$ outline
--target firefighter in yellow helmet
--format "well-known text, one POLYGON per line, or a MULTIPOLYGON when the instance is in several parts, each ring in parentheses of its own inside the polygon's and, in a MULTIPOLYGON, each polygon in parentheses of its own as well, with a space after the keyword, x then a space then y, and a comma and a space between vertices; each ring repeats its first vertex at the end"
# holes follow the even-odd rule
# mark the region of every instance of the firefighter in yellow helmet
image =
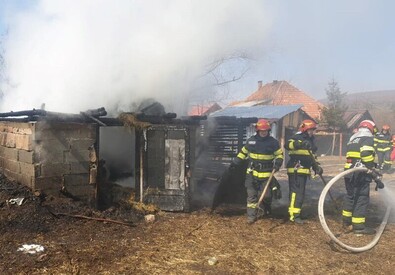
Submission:
POLYGON ((314 132, 318 125, 313 120, 303 120, 297 133, 288 140, 286 141, 285 146, 289 153, 290 159, 287 164, 287 171, 289 183, 289 207, 288 209, 290 221, 299 224, 303 224, 303 221, 300 216, 305 194, 305 188, 307 180, 311 174, 311 168, 318 174, 322 175, 323 170, 319 164, 315 159, 314 153, 316 152, 317 148, 314 141, 314 132))
POLYGON ((392 140, 390 132, 390 126, 386 124, 384 124, 380 132, 376 133, 374 139, 374 147, 376 151, 378 159, 378 164, 380 169, 384 171, 388 171, 391 167, 392 163, 390 155, 391 155, 392 145, 392 140))
MULTIPOLYGON (((239 165, 243 162, 248 161, 248 165, 245 185, 247 193, 247 220, 248 224, 252 224, 257 220, 258 200, 268 179, 270 176, 273 169, 278 171, 282 165, 283 161, 283 152, 278 141, 270 135, 271 127, 270 123, 265 119, 259 119, 256 124, 256 134, 248 139, 246 143, 232 163, 230 167, 239 165)), ((271 206, 272 198, 279 199, 281 198, 281 193, 280 186, 277 180, 273 177, 268 190, 263 200, 264 213, 267 215, 271 214, 271 206)))
MULTIPOLYGON (((344 200, 342 213, 343 221, 343 227, 347 228, 352 225, 352 228, 355 234, 364 234, 368 235, 375 234, 375 230, 365 226, 365 220, 367 208, 369 203, 370 189, 370 184, 374 178, 378 188, 384 188, 384 184, 377 178, 377 174, 375 174, 370 170, 370 173, 364 172, 356 172, 349 175, 345 176, 345 185, 347 193, 344 200)), ((376 130, 375 123, 370 120, 364 120, 359 125, 357 133, 351 136, 351 137, 347 144, 345 171, 359 165, 361 165, 373 170, 376 166, 375 160, 374 139, 374 134, 376 130)))

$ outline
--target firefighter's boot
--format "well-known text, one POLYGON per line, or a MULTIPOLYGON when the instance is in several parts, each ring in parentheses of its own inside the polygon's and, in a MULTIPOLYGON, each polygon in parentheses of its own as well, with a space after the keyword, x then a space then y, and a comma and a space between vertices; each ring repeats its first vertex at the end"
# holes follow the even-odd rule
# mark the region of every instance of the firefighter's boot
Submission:
POLYGON ((353 228, 353 233, 358 236, 359 235, 372 235, 376 234, 376 230, 372 228, 365 227, 365 225, 360 225, 362 224, 355 225, 354 223, 353 228))
POLYGON ((255 223, 255 222, 257 219, 257 209, 255 208, 251 208, 247 207, 247 224, 251 224, 255 223))
POLYGON ((264 202, 263 201, 264 212, 264 216, 268 216, 272 214, 272 211, 271 204, 264 202))

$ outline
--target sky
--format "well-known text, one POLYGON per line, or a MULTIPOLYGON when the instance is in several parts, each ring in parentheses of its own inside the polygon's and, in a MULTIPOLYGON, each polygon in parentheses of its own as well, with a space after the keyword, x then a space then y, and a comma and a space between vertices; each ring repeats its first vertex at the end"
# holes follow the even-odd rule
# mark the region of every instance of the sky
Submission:
POLYGON ((104 106, 114 112, 129 111, 137 106, 139 101, 148 97, 154 98, 163 103, 168 111, 185 112, 188 104, 217 101, 223 105, 231 101, 243 99, 256 90, 258 81, 265 83, 275 80, 285 80, 318 100, 325 98, 328 82, 335 79, 343 92, 350 93, 380 90, 395 90, 395 37, 392 32, 395 28, 395 1, 365 0, 278 0, 274 1, 256 0, 95 0, 68 1, 64 0, 0 0, 0 25, 1 49, 5 65, 1 75, 0 88, 4 95, 0 105, 0 111, 39 108, 43 102, 48 109, 55 111, 74 112, 104 106))

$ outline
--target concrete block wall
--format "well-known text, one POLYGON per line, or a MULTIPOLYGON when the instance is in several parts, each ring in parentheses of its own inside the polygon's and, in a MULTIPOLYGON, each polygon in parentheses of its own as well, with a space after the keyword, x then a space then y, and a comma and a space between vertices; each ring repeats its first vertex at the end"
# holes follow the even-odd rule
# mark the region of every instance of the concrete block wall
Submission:
POLYGON ((85 200, 93 200, 96 186, 89 184, 89 179, 91 160, 89 147, 95 143, 96 139, 96 125, 80 123, 50 122, 39 121, 39 122, 24 123, 18 122, 0 122, 0 171, 9 178, 27 186, 34 190, 38 190, 48 194, 58 194, 63 187, 72 195, 85 200))

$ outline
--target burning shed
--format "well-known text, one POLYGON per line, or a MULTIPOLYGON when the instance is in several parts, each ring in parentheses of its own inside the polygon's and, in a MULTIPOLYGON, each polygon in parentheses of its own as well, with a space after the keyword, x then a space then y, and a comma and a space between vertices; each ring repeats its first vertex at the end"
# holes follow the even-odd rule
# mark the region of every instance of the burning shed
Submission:
POLYGON ((61 192, 94 203, 95 193, 95 177, 97 160, 94 148, 97 137, 97 128, 96 117, 107 114, 104 109, 100 109, 82 113, 78 115, 70 114, 63 114, 38 110, 4 113, 0 114, 1 119, 0 124, 0 165, 2 173, 9 178, 27 186, 35 191, 53 195, 61 192))
POLYGON ((195 133, 201 117, 194 118, 176 119, 176 114, 163 112, 157 113, 158 104, 152 104, 144 112, 123 114, 118 118, 103 117, 106 113, 104 108, 93 111, 82 112, 78 114, 63 114, 38 110, 5 113, 1 114, 0 131, 0 169, 7 177, 27 186, 37 192, 54 195, 62 194, 78 199, 84 200, 99 208, 105 208, 124 200, 135 199, 145 203, 153 203, 163 210, 176 211, 188 211, 190 207, 190 191, 191 171, 194 165, 194 153, 195 133))

